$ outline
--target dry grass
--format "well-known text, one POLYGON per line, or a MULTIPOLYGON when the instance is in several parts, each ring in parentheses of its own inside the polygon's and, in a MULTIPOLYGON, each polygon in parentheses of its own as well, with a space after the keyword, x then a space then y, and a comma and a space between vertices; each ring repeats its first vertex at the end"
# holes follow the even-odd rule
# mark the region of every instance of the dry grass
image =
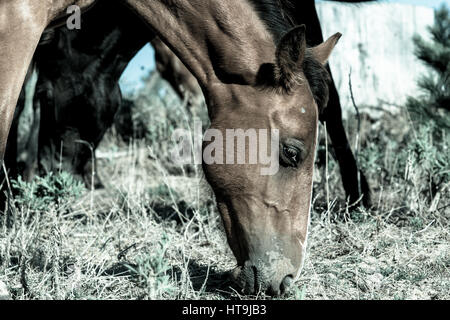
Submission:
MULTIPOLYGON (((230 287, 226 273, 237 264, 228 247, 211 192, 198 168, 174 168, 167 160, 167 128, 162 125, 152 137, 126 144, 111 130, 99 151, 99 173, 106 186, 104 190, 84 192, 83 197, 49 206, 46 211, 37 211, 25 205, 17 206, 9 220, 3 215, 0 227, 0 280, 5 283, 14 299, 228 299, 232 298, 263 299, 268 298, 243 296, 230 287)), ((400 142, 413 130, 406 116, 401 114, 394 121, 388 117, 375 121, 365 118, 361 134, 363 163, 373 189, 374 208, 349 213, 344 202, 338 167, 329 154, 328 172, 321 166, 317 170, 308 254, 302 275, 291 291, 281 299, 450 299, 450 274, 449 193, 448 180, 442 183, 439 190, 429 195, 421 189, 421 168, 403 168, 399 157, 404 145, 400 142)), ((174 106, 183 115, 176 125, 186 126, 181 105, 174 106)), ((167 108, 165 104, 155 105, 151 103, 150 108, 167 108)), ((349 132, 355 125, 349 120, 349 132)))

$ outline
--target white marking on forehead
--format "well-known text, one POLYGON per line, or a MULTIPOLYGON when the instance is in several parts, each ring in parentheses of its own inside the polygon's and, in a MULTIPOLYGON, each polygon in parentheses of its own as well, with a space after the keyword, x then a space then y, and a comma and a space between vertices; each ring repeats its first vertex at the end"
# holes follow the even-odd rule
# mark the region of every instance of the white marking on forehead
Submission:
POLYGON ((302 107, 301 110, 301 111, 304 115, 306 112, 305 108, 302 107))

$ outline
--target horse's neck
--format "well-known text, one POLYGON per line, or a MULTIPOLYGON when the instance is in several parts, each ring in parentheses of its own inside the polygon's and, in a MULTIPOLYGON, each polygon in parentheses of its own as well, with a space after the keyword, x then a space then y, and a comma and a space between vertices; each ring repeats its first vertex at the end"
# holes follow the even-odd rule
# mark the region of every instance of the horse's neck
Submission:
POLYGON ((51 35, 47 41, 41 40, 40 44, 51 43, 42 50, 38 50, 39 63, 51 64, 46 68, 53 74, 55 69, 68 70, 79 74, 84 76, 88 74, 93 78, 108 76, 113 81, 118 81, 125 68, 133 57, 152 37, 152 32, 142 32, 146 25, 132 13, 124 10, 123 4, 116 2, 101 2, 83 15, 83 24, 81 30, 74 31, 66 28, 52 29, 46 31, 44 35, 51 35), (98 19, 103 15, 104 19, 98 19))
POLYGON ((126 0, 129 5, 142 16, 161 38, 179 57, 195 76, 202 86, 219 81, 223 82, 249 84, 253 83, 261 64, 273 62, 275 49, 274 41, 262 22, 246 0, 141 0, 126 0))

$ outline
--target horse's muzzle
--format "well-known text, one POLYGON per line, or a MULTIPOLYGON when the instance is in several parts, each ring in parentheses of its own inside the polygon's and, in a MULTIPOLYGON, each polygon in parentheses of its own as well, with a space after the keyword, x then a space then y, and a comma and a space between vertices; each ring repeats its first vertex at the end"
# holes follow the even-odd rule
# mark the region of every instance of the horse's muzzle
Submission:
POLYGON ((284 273, 280 270, 276 270, 276 265, 272 267, 266 264, 260 262, 254 263, 247 261, 243 267, 237 267, 233 272, 232 276, 235 283, 241 290, 245 294, 255 294, 264 293, 273 296, 278 296, 288 291, 293 282, 293 275, 291 274, 284 273))

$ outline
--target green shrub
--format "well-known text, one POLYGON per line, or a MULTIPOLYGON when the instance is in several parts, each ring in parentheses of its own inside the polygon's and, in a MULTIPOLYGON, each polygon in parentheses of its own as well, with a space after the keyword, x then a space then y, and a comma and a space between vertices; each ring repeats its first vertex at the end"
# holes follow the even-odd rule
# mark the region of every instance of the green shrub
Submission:
POLYGON ((166 258, 166 254, 170 244, 166 235, 163 235, 156 249, 152 247, 152 252, 141 252, 134 260, 134 264, 126 264, 126 266, 129 270, 138 285, 145 290, 148 298, 151 299, 161 299, 164 295, 173 293, 176 289, 171 282, 171 278, 169 274, 171 267, 166 258))
POLYGON ((424 39, 417 35, 414 39, 416 47, 416 56, 429 68, 429 73, 425 75, 419 80, 418 84, 422 92, 418 97, 410 97, 407 103, 407 107, 415 121, 419 123, 431 123, 437 128, 450 129, 450 29, 450 11, 443 3, 442 7, 435 12, 435 21, 434 25, 428 28, 431 35, 432 41, 427 43, 424 39))
POLYGON ((425 75, 419 80, 418 84, 422 92, 418 97, 409 97, 406 106, 411 115, 414 127, 412 141, 406 150, 406 179, 418 189, 416 193, 419 198, 425 195, 425 201, 428 205, 440 191, 445 192, 445 187, 450 180, 450 171, 448 165, 450 161, 450 153, 448 149, 448 141, 450 125, 450 10, 443 4, 440 9, 435 11, 435 24, 428 28, 432 41, 427 42, 417 35, 414 39, 416 46, 416 56, 429 68, 429 73, 425 75))
POLYGON ((30 182, 23 181, 21 177, 12 181, 12 186, 15 197, 15 203, 20 206, 25 206, 31 210, 40 211, 46 211, 52 206, 58 207, 67 204, 80 196, 86 190, 84 185, 82 182, 78 181, 69 173, 65 172, 55 174, 51 173, 43 177, 36 177, 30 182))

